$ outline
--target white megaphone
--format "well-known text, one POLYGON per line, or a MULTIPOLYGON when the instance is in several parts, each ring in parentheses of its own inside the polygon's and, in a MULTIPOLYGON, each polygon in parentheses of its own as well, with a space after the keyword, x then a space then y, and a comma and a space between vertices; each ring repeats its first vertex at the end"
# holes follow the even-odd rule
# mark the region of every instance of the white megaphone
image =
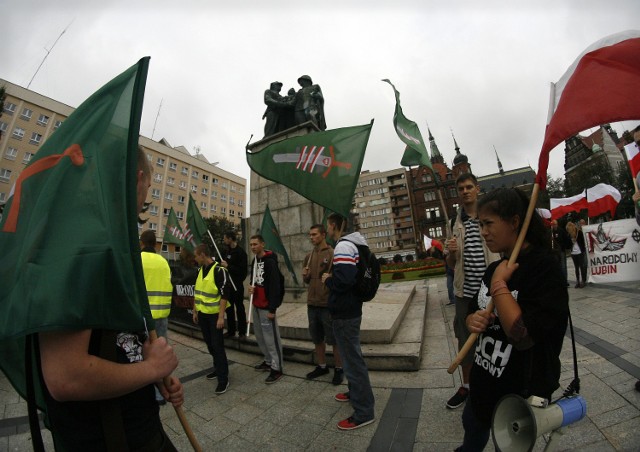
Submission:
POLYGON ((546 406, 546 400, 533 396, 526 400, 514 394, 508 394, 500 399, 494 411, 492 421, 492 434, 496 450, 504 452, 512 452, 531 451, 538 436, 555 430, 584 418, 587 408, 585 399, 578 395, 561 399, 555 403, 546 406))

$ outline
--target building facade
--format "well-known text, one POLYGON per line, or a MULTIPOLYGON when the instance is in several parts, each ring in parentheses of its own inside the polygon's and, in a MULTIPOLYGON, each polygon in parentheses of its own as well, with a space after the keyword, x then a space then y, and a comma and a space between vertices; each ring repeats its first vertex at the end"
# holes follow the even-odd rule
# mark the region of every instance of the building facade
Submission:
MULTIPOLYGON (((140 229, 153 229, 161 242, 164 232, 164 227, 172 206, 183 227, 185 223, 190 194, 193 197, 204 218, 215 216, 223 217, 239 226, 246 213, 246 179, 226 171, 211 163, 199 152, 192 154, 182 146, 172 147, 164 138, 158 142, 141 136, 139 142, 145 151, 152 169, 152 180, 147 199, 150 204, 147 213, 140 215, 148 221, 140 229)), ((0 85, 6 88, 3 114, 0 118, 0 128, 2 135, 0 142, 0 206, 5 203, 18 176, 42 144, 63 122, 73 112, 74 108, 1 79, 0 85)), ((176 252, 174 245, 162 245, 163 251, 176 252)))

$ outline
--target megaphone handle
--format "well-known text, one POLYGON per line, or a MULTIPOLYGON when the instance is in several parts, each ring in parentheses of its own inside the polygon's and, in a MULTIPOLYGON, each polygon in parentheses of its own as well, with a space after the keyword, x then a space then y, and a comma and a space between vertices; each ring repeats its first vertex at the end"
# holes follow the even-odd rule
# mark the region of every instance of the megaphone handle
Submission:
MULTIPOLYGON (((448 374, 453 374, 458 367, 474 345, 478 337, 478 333, 471 333, 467 340, 456 356, 452 363, 447 370, 448 374)), ((486 311, 491 312, 493 311, 493 299, 491 299, 487 305, 486 311)))

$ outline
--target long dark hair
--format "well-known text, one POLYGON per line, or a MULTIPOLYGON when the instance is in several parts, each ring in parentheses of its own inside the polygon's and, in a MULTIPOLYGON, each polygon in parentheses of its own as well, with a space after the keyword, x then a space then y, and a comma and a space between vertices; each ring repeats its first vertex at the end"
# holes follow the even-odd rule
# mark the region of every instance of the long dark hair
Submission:
MULTIPOLYGON (((524 192, 516 188, 498 188, 481 197, 478 201, 477 211, 487 210, 504 220, 509 221, 517 215, 520 220, 518 231, 519 234, 525 218, 527 209, 529 204, 529 198, 524 192)), ((525 239, 531 246, 549 250, 551 241, 549 231, 545 226, 539 214, 534 210, 529 227, 526 234, 525 239)))

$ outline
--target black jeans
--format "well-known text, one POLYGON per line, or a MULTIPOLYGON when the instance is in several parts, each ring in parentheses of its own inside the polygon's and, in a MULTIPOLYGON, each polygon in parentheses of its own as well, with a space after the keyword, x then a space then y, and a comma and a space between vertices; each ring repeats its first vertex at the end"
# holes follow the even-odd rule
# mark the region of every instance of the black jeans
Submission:
POLYGON ((219 315, 217 314, 209 314, 198 312, 198 322, 200 326, 204 340, 207 346, 209 352, 213 358, 213 362, 217 375, 218 382, 224 383, 228 381, 228 362, 224 346, 223 329, 217 329, 216 325, 219 315))
POLYGON ((229 334, 234 335, 237 331, 240 336, 247 334, 247 321, 245 308, 243 303, 244 297, 244 288, 241 281, 240 283, 236 283, 238 290, 236 291, 232 290, 229 298, 229 303, 226 309, 227 323, 227 327, 229 334))

